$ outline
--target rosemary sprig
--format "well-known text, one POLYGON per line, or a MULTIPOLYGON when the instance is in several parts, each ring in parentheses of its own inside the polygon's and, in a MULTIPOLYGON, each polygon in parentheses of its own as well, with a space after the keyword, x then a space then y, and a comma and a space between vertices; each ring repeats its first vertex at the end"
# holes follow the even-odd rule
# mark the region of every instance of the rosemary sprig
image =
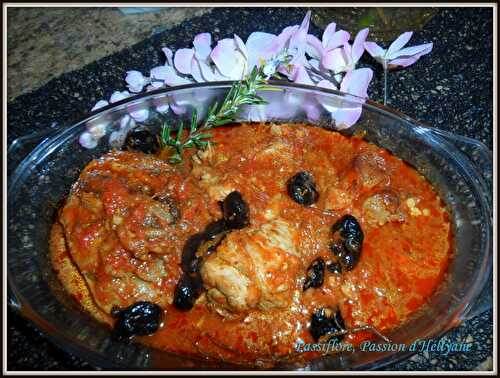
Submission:
POLYGON ((234 122, 237 114, 243 105, 258 105, 267 103, 264 99, 257 94, 257 91, 266 89, 266 77, 263 71, 263 67, 255 68, 242 80, 234 83, 223 101, 220 105, 216 102, 209 107, 206 120, 198 127, 199 122, 196 110, 192 112, 191 123, 189 129, 185 130, 183 122, 181 121, 175 136, 172 135, 172 127, 166 121, 163 125, 160 140, 161 149, 172 149, 173 152, 168 160, 172 163, 182 163, 184 150, 188 148, 204 148, 211 144, 209 140, 212 136, 207 130, 234 122), (187 135, 183 134, 187 131, 187 135))

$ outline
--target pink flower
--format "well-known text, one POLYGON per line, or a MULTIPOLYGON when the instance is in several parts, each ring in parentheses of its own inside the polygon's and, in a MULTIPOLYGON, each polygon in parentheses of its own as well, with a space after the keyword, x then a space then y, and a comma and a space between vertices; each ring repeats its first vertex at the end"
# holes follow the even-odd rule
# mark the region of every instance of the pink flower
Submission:
POLYGON ((146 77, 143 76, 141 72, 133 70, 131 71, 127 71, 127 75, 125 79, 126 83, 127 81, 127 86, 131 92, 135 92, 137 93, 142 91, 144 86, 150 83, 150 79, 146 77))
POLYGON ((196 35, 193 42, 193 48, 186 48, 177 50, 173 59, 173 67, 182 74, 187 75, 191 75, 195 81, 200 82, 209 81, 213 80, 214 75, 212 67, 210 67, 209 60, 212 51, 211 44, 211 37, 210 33, 201 33, 196 35))
POLYGON ((246 75, 248 66, 248 52, 246 47, 242 40, 236 35, 231 39, 227 38, 219 41, 211 53, 210 57, 214 63, 216 68, 212 73, 212 75, 206 75, 208 80, 241 80, 246 75))
MULTIPOLYGON (((149 112, 148 108, 146 104, 136 104, 130 105, 127 109, 130 115, 138 122, 144 122, 149 116, 149 112)), ((130 97, 132 95, 127 91, 115 91, 110 98, 110 103, 114 103, 130 97)))
POLYGON ((413 33, 411 32, 405 32, 399 36, 396 40, 392 42, 388 49, 386 50, 381 47, 374 42, 365 42, 364 45, 369 54, 376 60, 383 65, 385 69, 391 66, 398 67, 396 66, 405 67, 413 64, 422 56, 432 51, 433 43, 429 43, 410 47, 403 48, 409 41, 413 33))
POLYGON ((300 26, 296 25, 285 28, 278 37, 279 45, 281 48, 286 50, 291 57, 291 60, 286 67, 282 65, 278 70, 278 71, 292 80, 300 66, 304 66, 307 62, 306 55, 305 57, 307 42, 307 37, 310 21, 311 11, 308 11, 300 26))
POLYGON ((192 80, 179 75, 174 66, 174 62, 173 53, 171 49, 167 48, 162 49, 166 57, 166 64, 152 68, 150 72, 152 89, 157 89, 162 87, 165 85, 172 86, 188 84, 192 83, 192 80))
POLYGON ((79 142, 81 146, 87 149, 92 149, 96 147, 100 139, 101 138, 97 138, 90 132, 84 132, 80 135, 79 140, 79 142))
POLYGON ((367 89, 373 77, 373 71, 369 68, 361 68, 351 71, 347 72, 344 78, 341 83, 340 87, 340 91, 354 95, 360 97, 367 98, 367 89))
POLYGON ((246 47, 248 57, 247 64, 247 72, 249 72, 256 66, 260 66, 264 62, 271 60, 279 54, 282 49, 280 40, 277 35, 261 32, 252 32, 249 36, 245 45, 246 47))
POLYGON ((116 91, 112 93, 112 94, 109 101, 110 103, 114 103, 122 100, 127 98, 131 96, 131 94, 127 91, 116 91))
MULTIPOLYGON (((101 117, 96 120, 92 120, 86 123, 86 131, 80 135, 79 142, 84 148, 91 149, 96 147, 100 139, 105 135, 110 122, 107 117, 101 117)), ((99 100, 94 106, 91 110, 92 111, 98 110, 108 105, 113 101, 99 100)))
MULTIPOLYGON (((311 15, 310 10, 299 25, 285 27, 279 35, 262 32, 251 32, 245 44, 238 35, 218 41, 212 50, 211 33, 201 33, 195 36, 192 47, 179 49, 174 54, 170 48, 162 48, 166 58, 165 64, 151 69, 149 78, 138 71, 127 71, 125 79, 129 91, 114 91, 109 101, 101 100, 94 106, 94 110, 129 97, 134 93, 153 90, 167 86, 185 85, 195 82, 230 80, 240 80, 256 66, 262 66, 266 79, 278 72, 296 83, 339 90, 355 96, 348 97, 317 95, 287 91, 278 93, 273 92, 262 94, 272 98, 271 104, 247 107, 251 118, 289 118, 300 110, 305 111, 310 121, 321 117, 322 107, 331 113, 338 129, 352 126, 360 117, 362 108, 373 73, 370 69, 355 69, 357 64, 365 49, 386 68, 390 65, 408 66, 432 49, 432 44, 403 48, 410 38, 412 33, 405 33, 392 43, 387 51, 372 42, 366 42, 369 29, 358 31, 352 46, 349 42, 350 34, 343 30, 336 31, 336 24, 332 22, 325 29, 320 39, 308 33, 311 15)), ((184 114, 195 101, 199 117, 203 118, 209 105, 210 96, 200 99, 198 94, 185 92, 173 94, 163 99, 153 99, 157 111, 163 113, 171 110, 178 115, 184 114)), ((143 104, 126 105, 128 114, 123 117, 120 128, 112 132, 109 139, 110 144, 118 146, 123 141, 127 131, 139 122, 143 122, 149 118, 149 109, 143 104)), ((87 130, 80 136, 80 143, 87 148, 94 148, 110 126, 109 120, 104 116, 97 121, 88 121, 87 130)))
POLYGON ((343 45, 348 42, 350 38, 350 34, 343 30, 336 31, 336 24, 332 21, 326 28, 322 36, 321 42, 316 36, 309 34, 307 36, 306 53, 313 59, 308 62, 319 69, 321 60, 322 60, 326 53, 333 50, 338 47, 343 45))
POLYGON ((169 86, 174 86, 188 84, 192 83, 192 81, 186 78, 179 75, 176 71, 174 67, 167 65, 155 67, 151 70, 152 85, 159 88, 165 84, 169 86))
POLYGON ((368 27, 358 32, 352 46, 348 42, 344 42, 342 47, 335 48, 324 53, 320 62, 322 67, 332 71, 336 74, 343 72, 348 72, 355 69, 357 63, 363 54, 364 50, 364 43, 369 32, 368 27))
MULTIPOLYGON (((353 126, 359 119, 362 112, 362 106, 367 96, 367 88, 373 77, 373 71, 368 68, 362 68, 347 72, 340 86, 340 91, 359 97, 359 98, 345 98, 321 95, 317 99, 325 109, 331 113, 336 124, 336 128, 341 130, 353 126)), ((326 80, 323 80, 318 83, 319 87, 330 89, 336 89, 332 83, 326 80)))
POLYGON ((109 105, 109 102, 105 100, 99 100, 94 106, 91 110, 92 111, 94 111, 104 107, 105 106, 109 105))

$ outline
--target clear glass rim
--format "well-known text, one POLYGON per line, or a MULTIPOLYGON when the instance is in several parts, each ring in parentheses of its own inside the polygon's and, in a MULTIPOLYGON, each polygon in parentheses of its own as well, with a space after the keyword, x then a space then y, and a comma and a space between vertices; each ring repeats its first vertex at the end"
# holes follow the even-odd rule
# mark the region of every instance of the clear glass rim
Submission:
MULTIPOLYGON (((271 87, 279 87, 306 90, 342 97, 352 101, 360 103, 364 107, 375 109, 378 111, 400 118, 417 126, 428 128, 433 128, 429 125, 426 125, 421 121, 414 119, 391 107, 376 102, 368 98, 358 96, 338 90, 296 83, 280 80, 270 80, 267 84, 271 87)), ((74 125, 85 122, 99 114, 103 113, 126 104, 162 94, 168 94, 172 92, 179 92, 187 90, 193 90, 201 88, 212 89, 229 88, 237 81, 213 81, 209 82, 194 83, 162 88, 140 93, 132 93, 131 96, 119 101, 112 103, 90 112, 83 116, 80 121, 74 125)))

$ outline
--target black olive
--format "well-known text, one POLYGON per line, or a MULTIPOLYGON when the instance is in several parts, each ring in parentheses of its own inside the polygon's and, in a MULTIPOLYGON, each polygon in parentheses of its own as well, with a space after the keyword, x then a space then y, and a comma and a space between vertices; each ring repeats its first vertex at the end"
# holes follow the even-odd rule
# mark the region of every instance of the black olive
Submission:
POLYGON ((240 229, 245 227, 249 225, 249 208, 247 204, 244 200, 241 194, 237 191, 233 191, 226 197, 222 203, 223 217, 227 225, 231 229, 240 229))
POLYGON ((330 246, 332 252, 341 266, 343 270, 348 271, 352 270, 358 262, 361 254, 364 235, 360 225, 357 221, 356 218, 350 215, 345 215, 332 226, 333 242, 330 246))
POLYGON ((205 241, 205 237, 203 233, 199 233, 193 235, 188 239, 184 245, 181 257, 181 265, 183 272, 188 273, 192 273, 197 272, 199 268, 200 258, 196 253, 200 247, 203 242, 205 241))
POLYGON ((316 288, 320 287, 323 283, 324 277, 324 268, 325 266, 323 258, 316 258, 311 264, 308 268, 306 275, 306 279, 303 286, 304 291, 311 287, 316 288))
POLYGON ((125 140, 124 146, 126 149, 139 151, 143 152, 147 154, 152 154, 157 152, 159 148, 159 144, 157 138, 148 129, 142 128, 136 128, 129 132, 125 140))
POLYGON ((332 273, 339 274, 342 272, 342 267, 340 263, 330 261, 326 263, 326 267, 328 271, 332 273))
POLYGON ((202 282, 201 278, 199 274, 195 274, 191 275, 184 273, 181 277, 175 288, 174 297, 173 303, 176 308, 185 311, 190 310, 193 306, 196 300, 200 296, 202 289, 202 282))
POLYGON ((227 231, 228 231, 228 226, 225 220, 223 219, 211 223, 206 226, 204 231, 205 239, 208 240, 215 238, 218 235, 227 231))
POLYGON ((207 225, 204 231, 193 235, 188 239, 184 245, 181 257, 181 266, 184 273, 193 273, 198 272, 201 265, 202 257, 213 252, 220 243, 228 229, 225 220, 218 220, 207 225))
MULTIPOLYGON (((345 325, 339 309, 334 310, 334 309, 328 307, 324 308, 321 308, 317 310, 312 314, 310 328, 310 332, 314 340, 318 341, 320 337, 332 333, 340 332, 345 330, 345 325)), ((339 341, 343 339, 344 335, 333 336, 339 341)))
POLYGON ((287 190, 290 197, 296 202, 302 205, 306 206, 310 206, 318 200, 319 196, 318 192, 317 192, 315 183, 311 174, 301 171, 288 180, 287 185, 287 190))
POLYGON ((113 309, 111 315, 117 319, 114 326, 113 332, 113 336, 119 340, 126 340, 136 335, 150 335, 157 331, 160 323, 161 309, 158 305, 145 301, 138 302, 124 309, 113 309))

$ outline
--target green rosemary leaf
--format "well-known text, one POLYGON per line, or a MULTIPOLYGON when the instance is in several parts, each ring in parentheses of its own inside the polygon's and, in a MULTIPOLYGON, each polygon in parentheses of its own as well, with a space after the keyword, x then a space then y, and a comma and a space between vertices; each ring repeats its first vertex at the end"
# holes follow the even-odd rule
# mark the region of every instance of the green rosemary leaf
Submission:
POLYGON ((190 134, 192 134, 196 131, 197 127, 197 121, 198 123, 197 116, 197 111, 198 110, 194 109, 192 114, 191 121, 190 134))
POLYGON ((184 125, 182 121, 183 120, 181 120, 178 131, 176 137, 175 143, 178 144, 179 144, 182 139, 184 125))
POLYGON ((162 129, 161 138, 161 144, 163 148, 168 147, 169 145, 171 130, 170 126, 165 122, 163 125, 162 129))
POLYGON ((183 159, 182 160, 182 155, 178 153, 176 153, 170 157, 169 160, 170 163, 175 164, 181 163, 183 159))
POLYGON ((199 134, 198 133, 197 138, 203 139, 207 139, 212 137, 212 134, 208 133, 204 133, 206 134, 199 134))
POLYGON ((175 140, 171 136, 171 127, 165 123, 162 130, 161 137, 161 144, 163 148, 172 147, 177 151, 168 159, 172 163, 181 163, 184 149, 189 148, 205 148, 211 144, 210 139, 213 135, 205 132, 207 130, 232 123, 237 120, 237 115, 243 105, 259 105, 268 103, 256 93, 261 90, 271 90, 266 86, 267 82, 262 67, 254 67, 250 73, 242 80, 234 83, 221 104, 217 102, 213 103, 208 109, 206 120, 198 128, 198 119, 196 110, 193 110, 189 132, 184 139, 184 124, 180 122, 178 131, 175 140))

